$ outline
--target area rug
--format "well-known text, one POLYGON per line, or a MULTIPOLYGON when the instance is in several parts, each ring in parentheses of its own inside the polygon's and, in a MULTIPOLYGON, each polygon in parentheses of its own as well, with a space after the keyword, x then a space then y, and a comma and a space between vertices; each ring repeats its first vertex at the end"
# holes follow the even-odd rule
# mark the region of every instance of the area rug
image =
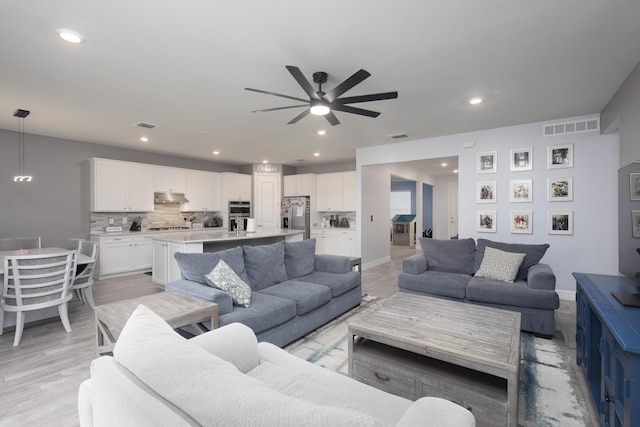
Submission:
MULTIPOLYGON (((562 334, 558 333, 552 340, 535 337, 531 334, 522 332, 521 337, 521 358, 518 427, 544 427, 548 426, 581 427, 592 425, 581 388, 578 383, 573 366, 573 359, 568 350, 562 334)), ((375 310, 385 299, 364 295, 361 306, 350 311, 297 341, 284 348, 291 353, 313 363, 348 376, 347 358, 348 354, 347 329, 347 321, 375 310)))

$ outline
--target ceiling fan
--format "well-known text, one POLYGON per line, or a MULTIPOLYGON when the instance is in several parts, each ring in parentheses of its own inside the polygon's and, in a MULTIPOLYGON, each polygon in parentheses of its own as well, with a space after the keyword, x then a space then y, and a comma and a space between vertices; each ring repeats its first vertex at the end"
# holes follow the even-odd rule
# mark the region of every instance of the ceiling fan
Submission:
POLYGON ((371 74, 361 69, 331 90, 325 93, 322 89, 322 85, 327 82, 327 72, 313 72, 313 82, 318 84, 317 92, 304 76, 297 66, 286 66, 287 69, 309 97, 309 100, 282 94, 249 88, 245 88, 245 90, 271 95, 303 102, 303 105, 296 105, 251 111, 256 113, 303 107, 309 107, 286 124, 294 124, 309 114, 323 115, 332 126, 338 125, 340 122, 332 111, 340 111, 375 118, 381 114, 377 112, 351 106, 347 104, 393 99, 399 97, 397 92, 389 92, 340 98, 340 96, 370 76, 371 74))

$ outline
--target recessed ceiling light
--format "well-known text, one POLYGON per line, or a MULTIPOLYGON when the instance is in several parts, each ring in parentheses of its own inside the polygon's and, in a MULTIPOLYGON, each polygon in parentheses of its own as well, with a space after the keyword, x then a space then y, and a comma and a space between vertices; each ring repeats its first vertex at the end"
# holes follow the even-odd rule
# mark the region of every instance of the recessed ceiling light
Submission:
POLYGON ((213 151, 213 154, 217 156, 218 155, 221 153, 218 151, 213 151))
POLYGON ((441 165, 442 167, 446 167, 447 165, 447 163, 442 163, 441 165))
POLYGON ((268 162, 268 160, 263 160, 262 162, 263 164, 267 164, 268 162))
POLYGON ((326 131, 324 130, 320 130, 316 133, 318 133, 318 135, 325 135, 326 133, 326 131))
POLYGON ((315 153, 313 154, 315 157, 319 157, 320 155, 320 153, 315 153))
POLYGON ((479 104, 484 100, 480 97, 476 97, 469 99, 469 103, 472 105, 476 105, 479 104))
POLYGON ((144 142, 148 142, 148 138, 143 136, 144 137, 140 137, 140 141, 144 142))
POLYGON ((81 43, 83 40, 83 36, 79 33, 72 30, 66 29, 61 28, 56 30, 58 35, 64 40, 70 43, 77 44, 81 43))
POLYGON ((456 170, 452 171, 457 174, 458 172, 457 168, 456 170))

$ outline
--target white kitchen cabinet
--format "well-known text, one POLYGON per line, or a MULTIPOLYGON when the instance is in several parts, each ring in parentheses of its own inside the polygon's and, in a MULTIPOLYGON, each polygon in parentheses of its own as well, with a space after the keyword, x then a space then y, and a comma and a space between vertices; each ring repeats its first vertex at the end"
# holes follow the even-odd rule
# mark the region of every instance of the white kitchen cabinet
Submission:
POLYGON ((174 256, 176 252, 189 253, 202 253, 203 247, 202 243, 176 243, 153 240, 153 253, 152 257, 153 261, 152 280, 155 283, 163 286, 170 281, 181 279, 181 273, 174 256))
POLYGON ((92 212, 149 212, 154 210, 153 179, 153 170, 151 166, 135 163, 93 158, 89 160, 91 171, 90 176, 91 186, 90 203, 92 212))
POLYGON ((186 174, 186 190, 185 195, 189 202, 181 205, 179 210, 186 212, 221 211, 220 186, 220 177, 219 173, 199 171, 188 171, 186 174))
POLYGON ((187 170, 178 168, 155 166, 153 168, 154 192, 165 192, 186 193, 187 185, 187 170))
POLYGON ((315 194, 316 190, 316 178, 315 174, 302 174, 298 175, 290 175, 284 176, 284 197, 307 196, 311 196, 315 194))
POLYGON ((233 200, 251 201, 251 189, 252 191, 251 181, 252 175, 224 172, 221 177, 221 191, 223 203, 233 200))
POLYGON ((323 212, 331 211, 342 212, 349 212, 356 211, 355 190, 355 172, 343 172, 339 173, 317 174, 317 210, 323 212))
POLYGON ((356 256, 355 231, 356 230, 335 228, 320 228, 311 230, 311 238, 316 238, 316 254, 326 254, 348 256, 356 256))
POLYGON ((152 267, 152 240, 148 237, 139 236, 135 237, 123 236, 116 237, 106 237, 100 238, 99 259, 99 279, 103 279, 110 276, 114 277, 140 272, 150 271, 152 267))

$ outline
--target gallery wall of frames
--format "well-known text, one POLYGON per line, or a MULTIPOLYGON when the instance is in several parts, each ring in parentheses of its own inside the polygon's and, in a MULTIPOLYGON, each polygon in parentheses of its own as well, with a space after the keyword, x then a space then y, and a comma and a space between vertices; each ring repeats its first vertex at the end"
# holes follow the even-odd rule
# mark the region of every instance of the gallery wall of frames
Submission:
MULTIPOLYGON (((533 201, 533 179, 521 177, 523 172, 534 171, 533 147, 512 148, 509 152, 487 151, 477 153, 476 172, 478 179, 476 187, 476 202, 478 206, 476 213, 476 231, 483 233, 496 233, 499 227, 508 227, 511 234, 533 234, 533 209, 529 207, 533 201), (498 188, 498 180, 492 178, 498 171, 498 155, 508 155, 510 178, 508 188, 498 188), (496 210, 490 207, 497 202, 499 196, 508 198, 510 205, 508 218, 498 218, 496 210)), ((574 211, 570 209, 553 209, 553 202, 573 202, 573 193, 574 179, 570 172, 574 164, 574 143, 547 145, 546 165, 534 165, 549 170, 546 180, 546 195, 549 208, 546 212, 534 212, 538 215, 543 213, 547 218, 547 233, 554 235, 572 235, 574 231, 574 211)), ((538 186, 544 183, 536 182, 538 186)))

